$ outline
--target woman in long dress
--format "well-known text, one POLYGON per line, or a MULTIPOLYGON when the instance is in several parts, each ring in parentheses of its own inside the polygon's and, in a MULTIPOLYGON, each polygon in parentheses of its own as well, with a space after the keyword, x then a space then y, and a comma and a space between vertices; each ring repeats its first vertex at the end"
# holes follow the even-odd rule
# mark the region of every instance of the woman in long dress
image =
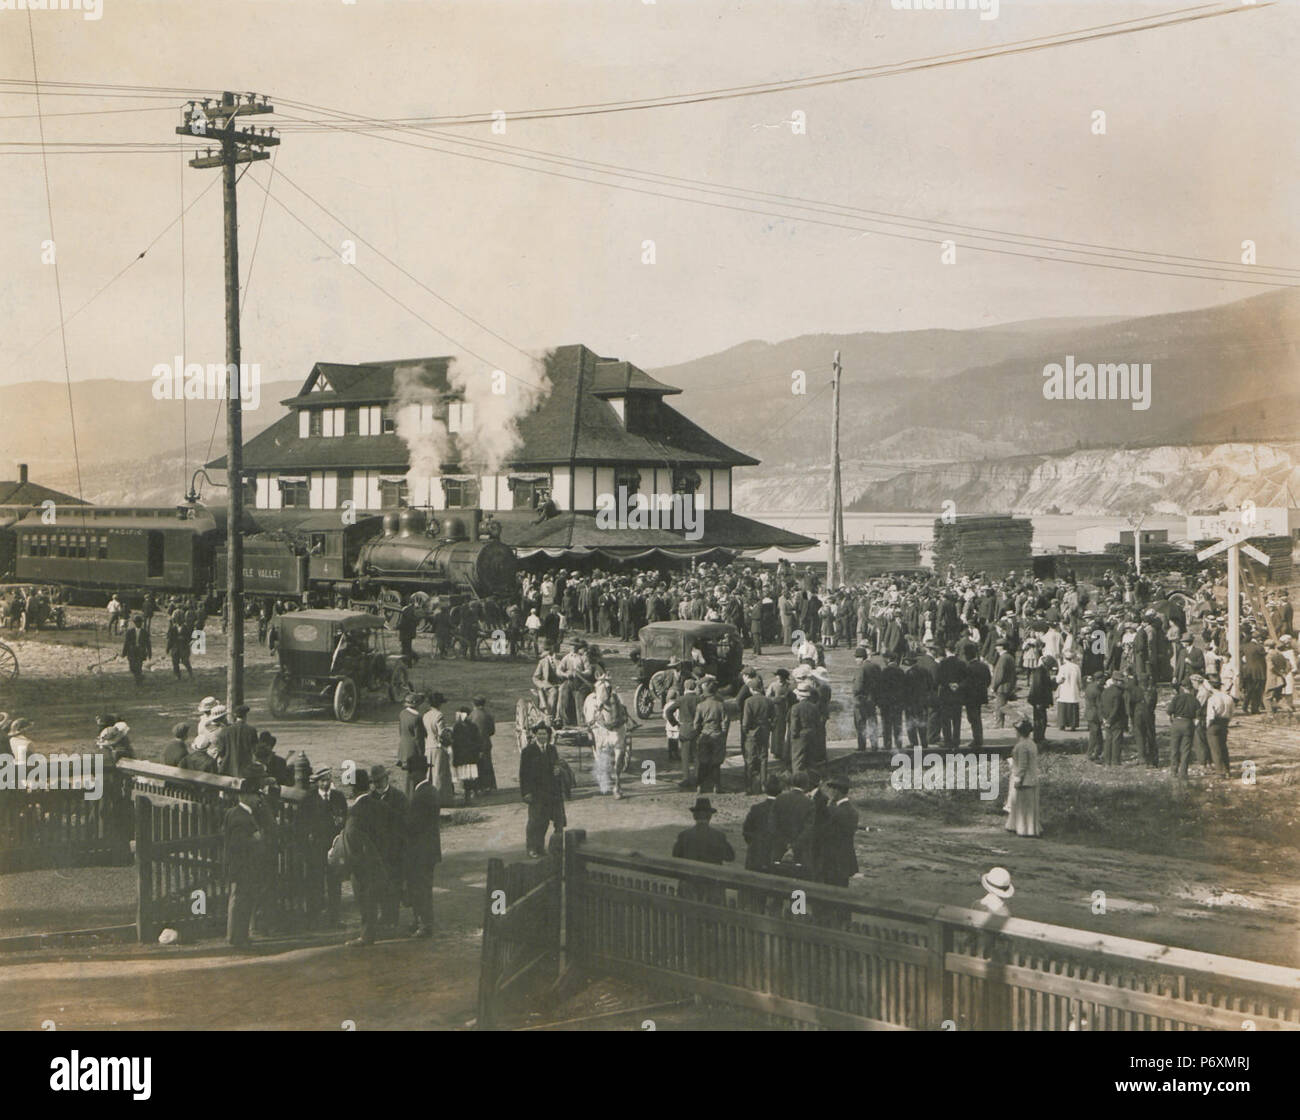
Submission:
POLYGON ((1032 738, 1033 722, 1023 718, 1015 727, 1017 738, 1011 757, 1011 782, 1007 806, 1008 814, 1005 829, 1020 836, 1039 837, 1042 831, 1039 810, 1039 795, 1040 779, 1038 763, 1038 749, 1032 738))

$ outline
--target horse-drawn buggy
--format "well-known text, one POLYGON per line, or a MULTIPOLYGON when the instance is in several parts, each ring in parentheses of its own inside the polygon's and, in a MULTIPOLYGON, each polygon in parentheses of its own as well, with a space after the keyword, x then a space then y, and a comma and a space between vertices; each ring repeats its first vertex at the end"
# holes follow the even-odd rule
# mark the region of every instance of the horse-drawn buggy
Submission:
POLYGON ((385 628, 383 618, 366 612, 328 609, 299 611, 277 618, 274 624, 277 629, 276 650, 280 666, 269 693, 269 711, 277 718, 283 718, 294 707, 331 707, 336 718, 346 722, 355 719, 363 696, 378 694, 399 703, 410 687, 408 669, 397 647, 395 636, 385 628))
POLYGON ((638 681, 634 701, 637 718, 649 718, 662 711, 669 690, 682 674, 700 676, 711 674, 717 681, 719 695, 724 698, 734 695, 739 689, 743 657, 743 644, 740 632, 731 624, 686 620, 649 623, 638 632, 638 647, 630 654, 638 669, 638 681))

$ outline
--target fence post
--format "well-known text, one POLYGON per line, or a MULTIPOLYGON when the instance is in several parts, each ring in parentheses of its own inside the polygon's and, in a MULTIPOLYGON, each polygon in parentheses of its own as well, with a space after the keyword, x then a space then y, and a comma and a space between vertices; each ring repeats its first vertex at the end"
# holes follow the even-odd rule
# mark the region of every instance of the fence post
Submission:
POLYGON ((929 923, 929 959, 927 966, 926 989, 926 1014, 925 1029, 941 1031, 944 1020, 956 1018, 950 1011, 950 998, 946 970, 946 957, 951 945, 951 931, 946 922, 936 920, 929 923))
POLYGON ((146 943, 155 937, 153 930, 154 925, 152 887, 152 827, 151 802, 145 794, 136 794, 133 798, 135 845, 135 861, 137 873, 137 935, 140 943, 146 943))

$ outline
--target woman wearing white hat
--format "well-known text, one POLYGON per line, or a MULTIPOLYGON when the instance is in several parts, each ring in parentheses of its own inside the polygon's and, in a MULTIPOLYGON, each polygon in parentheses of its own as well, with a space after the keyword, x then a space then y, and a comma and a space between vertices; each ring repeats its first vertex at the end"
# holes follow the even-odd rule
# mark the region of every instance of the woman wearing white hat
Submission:
POLYGON ((985 910, 991 913, 1009 917, 1011 913, 1006 901, 1014 895, 1014 888, 1009 871, 1002 867, 994 867, 981 877, 981 884, 987 893, 976 904, 976 908, 985 910))

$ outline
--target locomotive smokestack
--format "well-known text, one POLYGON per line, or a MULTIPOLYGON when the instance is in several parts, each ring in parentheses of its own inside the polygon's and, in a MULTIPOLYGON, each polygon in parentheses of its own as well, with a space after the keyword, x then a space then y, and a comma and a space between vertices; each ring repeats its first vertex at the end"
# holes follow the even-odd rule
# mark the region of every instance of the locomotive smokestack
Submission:
POLYGON ((19 476, 19 484, 25 484, 28 482, 28 465, 25 463, 18 464, 19 476))

